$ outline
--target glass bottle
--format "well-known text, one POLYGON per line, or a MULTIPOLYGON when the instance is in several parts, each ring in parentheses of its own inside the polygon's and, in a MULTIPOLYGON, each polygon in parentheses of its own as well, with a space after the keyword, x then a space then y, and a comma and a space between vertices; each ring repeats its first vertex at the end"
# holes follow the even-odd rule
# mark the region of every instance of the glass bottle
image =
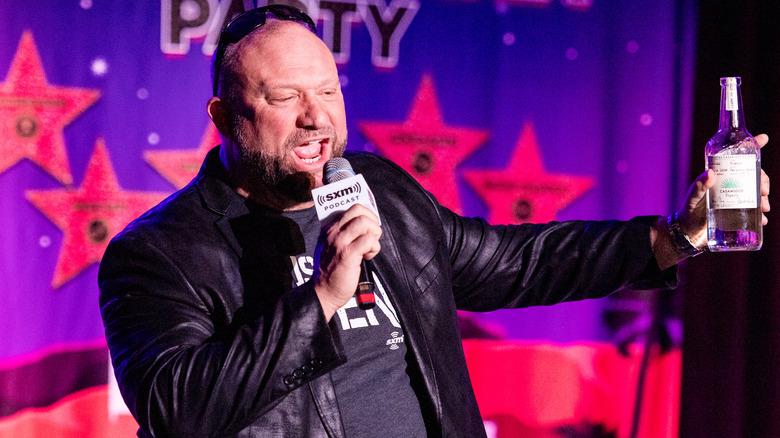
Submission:
POLYGON ((719 128, 716 134, 706 144, 705 152, 707 169, 711 169, 716 179, 715 185, 707 192, 708 226, 708 246, 711 251, 747 251, 760 249, 763 241, 760 184, 761 171, 760 160, 760 148, 745 126, 740 86, 741 77, 725 77, 720 79, 721 87, 721 98, 719 128))

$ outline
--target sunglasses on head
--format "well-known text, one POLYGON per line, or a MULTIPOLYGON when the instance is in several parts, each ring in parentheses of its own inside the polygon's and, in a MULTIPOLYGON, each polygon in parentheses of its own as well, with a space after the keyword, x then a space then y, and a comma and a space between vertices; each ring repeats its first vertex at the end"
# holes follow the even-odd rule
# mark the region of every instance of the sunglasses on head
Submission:
POLYGON ((305 24, 312 32, 316 34, 316 25, 308 15, 296 8, 284 5, 268 5, 245 12, 237 16, 228 22, 222 29, 215 54, 214 63, 213 95, 217 96, 219 85, 219 78, 224 56, 228 45, 236 43, 254 30, 264 25, 266 21, 268 13, 272 14, 277 19, 289 21, 296 21, 305 24))

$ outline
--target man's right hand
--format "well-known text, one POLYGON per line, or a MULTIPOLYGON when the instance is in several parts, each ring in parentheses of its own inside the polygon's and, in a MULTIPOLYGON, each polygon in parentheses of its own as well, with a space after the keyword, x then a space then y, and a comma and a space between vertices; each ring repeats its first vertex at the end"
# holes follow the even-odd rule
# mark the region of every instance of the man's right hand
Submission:
POLYGON ((354 296, 359 279, 362 261, 372 259, 380 250, 379 238, 382 232, 377 216, 366 207, 356 204, 345 211, 341 217, 322 230, 315 254, 314 273, 314 289, 318 296, 328 322, 338 309, 342 307, 354 296))

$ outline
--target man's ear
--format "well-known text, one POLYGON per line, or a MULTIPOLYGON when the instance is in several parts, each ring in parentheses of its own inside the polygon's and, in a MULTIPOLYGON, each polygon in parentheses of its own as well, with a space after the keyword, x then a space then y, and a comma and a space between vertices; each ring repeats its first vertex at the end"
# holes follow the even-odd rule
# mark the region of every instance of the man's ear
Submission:
POLYGON ((207 111, 212 121, 222 136, 226 138, 230 138, 230 132, 231 134, 229 111, 225 102, 218 97, 212 97, 207 104, 207 111))

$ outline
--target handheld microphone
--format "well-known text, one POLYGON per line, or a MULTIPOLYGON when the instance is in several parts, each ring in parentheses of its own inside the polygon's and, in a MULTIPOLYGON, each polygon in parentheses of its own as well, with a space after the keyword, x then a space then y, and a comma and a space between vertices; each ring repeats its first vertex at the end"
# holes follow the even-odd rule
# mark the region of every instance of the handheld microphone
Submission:
MULTIPOLYGON (((326 219, 329 214, 336 211, 344 211, 354 203, 361 203, 373 210, 378 216, 378 212, 374 203, 374 199, 362 175, 356 175, 351 165, 346 158, 336 157, 327 161, 323 169, 323 187, 313 191, 315 202, 320 220, 326 219), (337 200, 346 194, 354 195, 355 202, 341 202, 337 200), (334 183, 343 188, 337 191, 333 191, 336 187, 334 183)), ((372 262, 364 259, 356 292, 356 298, 359 308, 363 310, 372 309, 376 303, 374 292, 375 286, 370 276, 372 262)))

